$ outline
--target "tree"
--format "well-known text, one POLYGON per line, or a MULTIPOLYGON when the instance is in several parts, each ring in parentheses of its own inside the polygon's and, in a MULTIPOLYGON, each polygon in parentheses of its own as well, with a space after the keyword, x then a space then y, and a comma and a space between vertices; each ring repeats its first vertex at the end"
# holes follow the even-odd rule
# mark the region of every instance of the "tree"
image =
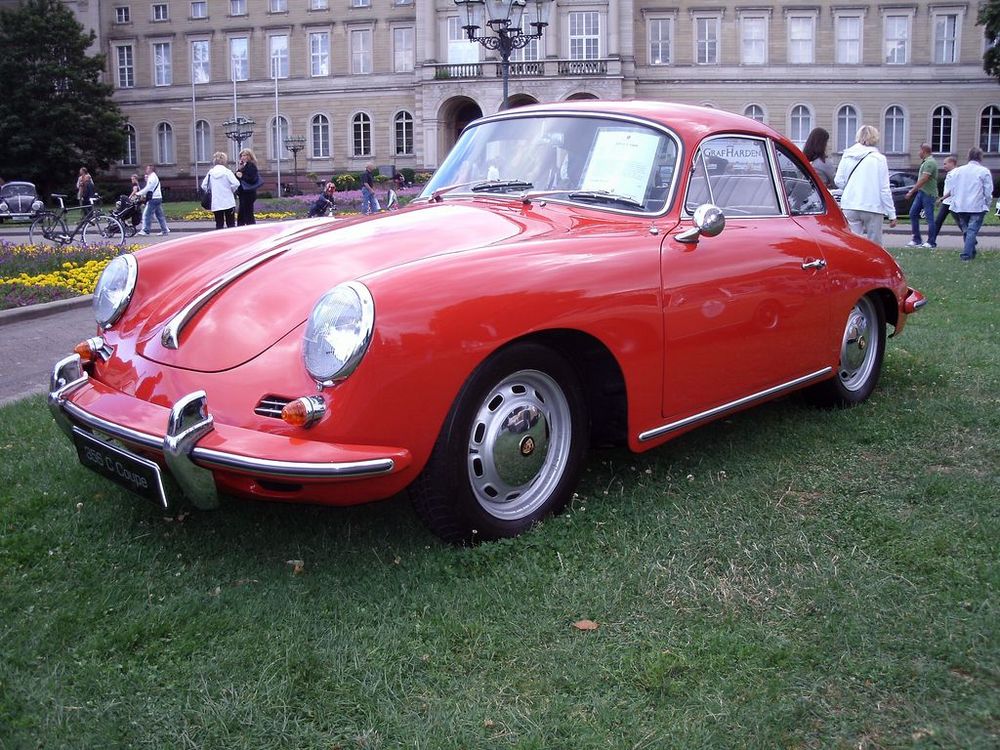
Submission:
POLYGON ((983 66, 985 71, 992 76, 1000 79, 1000 4, 994 0, 986 0, 980 4, 977 20, 977 25, 983 25, 985 38, 989 43, 983 57, 983 66))
POLYGON ((7 63, 0 79, 0 172, 5 179, 23 179, 33 181, 45 195, 55 187, 73 183, 80 165, 93 170, 106 167, 122 153, 124 117, 111 98, 111 87, 101 82, 104 56, 88 54, 87 50, 96 38, 92 31, 87 31, 60 0, 25 0, 17 8, 0 11, 0 48, 7 63))

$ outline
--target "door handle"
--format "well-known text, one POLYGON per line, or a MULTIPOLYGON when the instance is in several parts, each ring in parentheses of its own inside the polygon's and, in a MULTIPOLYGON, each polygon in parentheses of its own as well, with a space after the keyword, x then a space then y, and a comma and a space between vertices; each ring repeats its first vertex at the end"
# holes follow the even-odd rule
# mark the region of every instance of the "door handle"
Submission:
POLYGON ((825 260, 821 259, 818 259, 802 263, 801 268, 804 270, 818 269, 817 270, 825 268, 827 264, 825 260))

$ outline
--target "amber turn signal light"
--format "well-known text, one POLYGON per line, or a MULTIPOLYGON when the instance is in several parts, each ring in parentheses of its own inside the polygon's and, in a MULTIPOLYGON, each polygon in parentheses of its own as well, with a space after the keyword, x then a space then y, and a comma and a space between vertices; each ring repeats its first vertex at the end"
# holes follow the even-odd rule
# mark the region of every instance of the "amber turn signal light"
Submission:
POLYGON ((326 413, 326 405, 322 398, 315 396, 307 396, 293 400, 284 406, 281 413, 281 417, 288 425, 299 427, 309 427, 320 419, 326 413))
POLYGON ((91 363, 97 358, 98 354, 104 346, 104 340, 100 337, 92 337, 76 345, 73 351, 80 356, 82 363, 91 363))

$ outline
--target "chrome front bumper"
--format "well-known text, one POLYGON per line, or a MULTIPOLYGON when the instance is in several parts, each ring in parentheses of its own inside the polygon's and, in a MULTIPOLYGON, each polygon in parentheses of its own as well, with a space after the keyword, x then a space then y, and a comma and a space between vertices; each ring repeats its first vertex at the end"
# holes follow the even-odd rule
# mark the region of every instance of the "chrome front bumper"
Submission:
MULTIPOLYGON (((391 474, 396 467, 395 459, 390 457, 338 462, 294 462, 239 455, 196 445, 199 441, 214 430, 213 418, 208 411, 206 392, 197 391, 180 398, 169 411, 165 433, 161 436, 127 427, 90 413, 68 399, 71 394, 89 383, 89 376, 84 370, 79 355, 74 354, 60 361, 54 366, 50 379, 48 403, 56 422, 71 439, 74 427, 148 449, 162 455, 169 471, 183 495, 197 508, 208 509, 218 507, 219 501, 212 468, 257 476, 263 476, 287 480, 357 479, 391 474)), ((166 505, 169 510, 180 498, 172 498, 168 491, 166 505)))

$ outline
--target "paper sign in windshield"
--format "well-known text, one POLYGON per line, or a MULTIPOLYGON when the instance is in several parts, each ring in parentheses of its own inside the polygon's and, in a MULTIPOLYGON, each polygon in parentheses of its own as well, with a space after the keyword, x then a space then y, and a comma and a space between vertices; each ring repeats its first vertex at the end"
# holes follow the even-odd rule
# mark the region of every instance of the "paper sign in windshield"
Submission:
POLYGON ((597 136, 581 187, 582 191, 603 191, 627 197, 640 203, 644 201, 652 165, 656 154, 660 139, 659 135, 631 130, 601 129, 597 136))

